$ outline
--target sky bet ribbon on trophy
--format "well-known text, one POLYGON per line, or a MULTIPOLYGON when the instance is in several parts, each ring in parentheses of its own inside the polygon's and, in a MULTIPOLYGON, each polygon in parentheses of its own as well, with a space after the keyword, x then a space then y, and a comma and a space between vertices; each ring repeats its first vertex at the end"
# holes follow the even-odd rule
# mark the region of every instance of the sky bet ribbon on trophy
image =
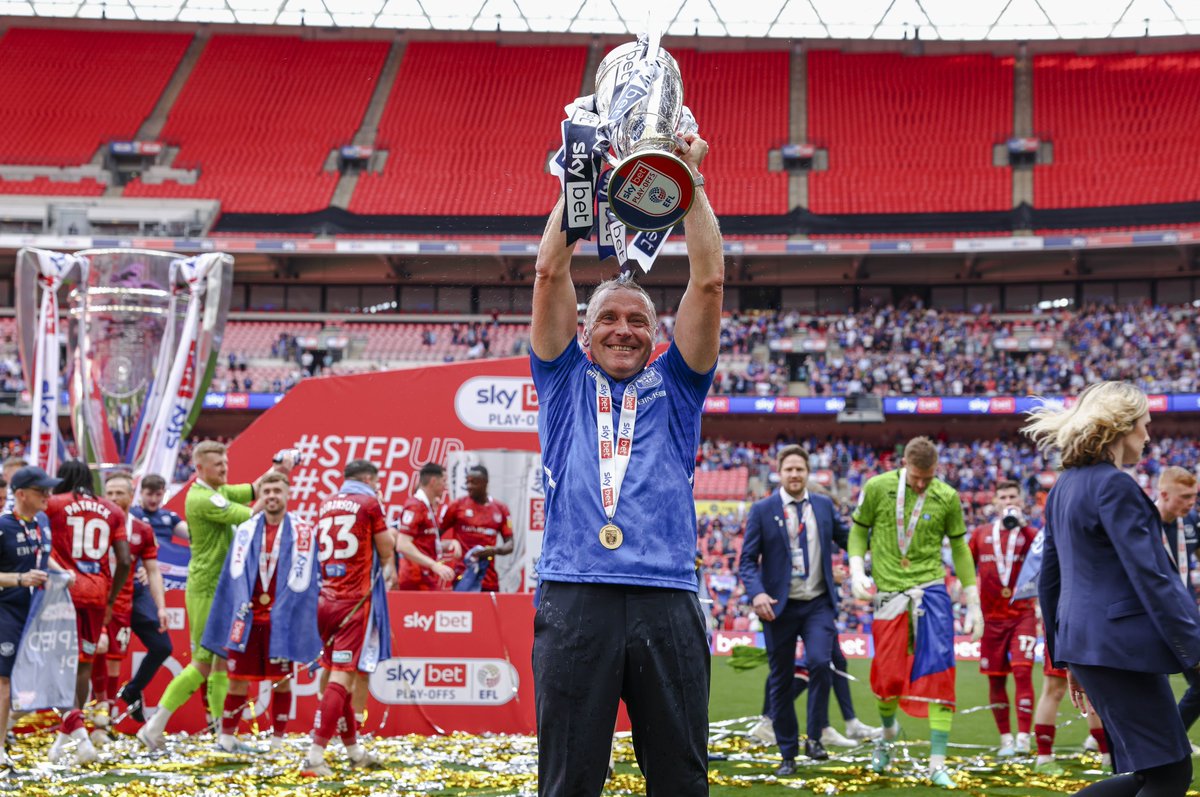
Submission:
POLYGON ((562 128, 563 143, 550 169, 562 182, 564 201, 563 227, 568 245, 598 234, 598 254, 601 260, 616 256, 623 272, 630 258, 648 273, 671 230, 689 211, 695 193, 689 168, 674 153, 685 134, 698 130, 693 115, 682 103, 683 90, 675 60, 657 45, 657 37, 641 36, 638 41, 620 46, 603 59, 597 72, 595 94, 579 98, 566 107, 562 128), (637 230, 631 246, 625 246, 626 228, 637 230), (612 168, 603 170, 606 161, 612 168))

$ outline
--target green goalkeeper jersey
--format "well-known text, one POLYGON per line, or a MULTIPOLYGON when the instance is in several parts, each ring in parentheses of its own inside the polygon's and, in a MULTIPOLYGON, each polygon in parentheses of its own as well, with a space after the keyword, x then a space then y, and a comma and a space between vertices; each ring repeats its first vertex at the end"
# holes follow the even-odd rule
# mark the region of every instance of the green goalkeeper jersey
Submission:
MULTIPOLYGON (((962 507, 957 491, 940 479, 934 479, 925 491, 925 500, 910 543, 905 554, 901 553, 897 532, 896 509, 900 472, 895 470, 872 477, 864 487, 861 503, 853 514, 852 537, 870 533, 869 547, 872 553, 872 575, 878 588, 884 592, 899 592, 946 577, 946 569, 942 559, 942 541, 945 536, 953 541, 964 536, 966 531, 962 507), (902 566, 905 559, 909 567, 902 566)), ((919 496, 915 490, 907 488, 905 494, 902 521, 906 529, 919 496)), ((974 578, 964 579, 964 583, 974 583, 974 578)), ((855 547, 853 538, 851 542, 852 556, 855 547)))
POLYGON ((225 485, 216 490, 197 479, 190 488, 185 501, 185 512, 190 536, 191 554, 187 584, 188 590, 211 594, 215 592, 235 527, 250 518, 254 492, 251 484, 225 485))

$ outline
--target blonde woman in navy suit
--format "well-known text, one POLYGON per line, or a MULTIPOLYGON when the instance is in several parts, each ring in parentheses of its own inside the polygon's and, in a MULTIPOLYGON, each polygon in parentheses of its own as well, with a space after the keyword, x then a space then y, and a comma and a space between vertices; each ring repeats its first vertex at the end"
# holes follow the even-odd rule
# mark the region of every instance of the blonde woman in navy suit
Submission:
POLYGON ((1105 382, 1088 387, 1070 410, 1046 407, 1034 412, 1024 431, 1044 450, 1059 449, 1063 470, 1047 499, 1044 556, 1038 591, 1046 630, 1046 651, 1056 667, 1068 669, 1068 689, 1073 704, 1086 714, 1093 708, 1099 713, 1109 738, 1115 771, 1129 773, 1092 784, 1078 793, 1090 797, 1183 797, 1190 786, 1192 771, 1190 746, 1167 675, 1196 667, 1200 660, 1200 616, 1163 547, 1159 511, 1125 469, 1137 463, 1148 440, 1149 411, 1146 396, 1131 383, 1105 382))

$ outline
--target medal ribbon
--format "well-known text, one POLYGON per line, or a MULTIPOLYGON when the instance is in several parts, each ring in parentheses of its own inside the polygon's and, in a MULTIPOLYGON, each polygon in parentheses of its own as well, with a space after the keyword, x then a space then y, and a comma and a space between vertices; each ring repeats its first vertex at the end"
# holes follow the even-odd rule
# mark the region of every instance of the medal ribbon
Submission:
MULTIPOLYGON (((1175 522, 1177 543, 1174 558, 1178 573, 1185 587, 1188 587, 1188 556, 1186 550, 1186 541, 1182 526, 1182 520, 1177 518, 1175 522)), ((1164 546, 1167 550, 1169 555, 1172 553, 1167 535, 1164 530, 1162 535, 1162 539, 1164 546)))
POLYGON ((422 489, 418 489, 414 496, 425 505, 427 509, 429 519, 435 530, 435 550, 436 554, 435 559, 441 561, 442 551, 441 531, 437 523, 437 517, 430 500, 422 489))
POLYGON ((906 469, 900 469, 899 474, 899 482, 895 512, 898 545, 901 555, 906 555, 914 535, 916 526, 927 494, 922 492, 918 497, 912 512, 907 526, 904 525, 903 518, 906 490, 906 469))
MULTIPOLYGON (((270 585, 275 573, 280 555, 281 542, 287 526, 286 521, 280 521, 272 547, 268 554, 260 553, 259 568, 260 582, 264 593, 270 593, 270 585)), ((266 525, 264 517, 264 547, 265 545, 266 525)))
POLYGON ((1006 553, 1002 554, 1000 543, 1000 530, 1003 523, 998 519, 993 523, 992 542, 996 568, 1002 587, 1009 588, 1015 556, 1016 540, 1020 533, 1020 526, 1010 530, 1006 553))
POLYGON ((606 376, 595 370, 594 375, 596 383, 598 455, 601 498, 604 511, 609 523, 614 519, 620 491, 632 451, 633 438, 637 411, 637 391, 632 381, 624 390, 618 430, 614 431, 612 420, 612 393, 606 376))

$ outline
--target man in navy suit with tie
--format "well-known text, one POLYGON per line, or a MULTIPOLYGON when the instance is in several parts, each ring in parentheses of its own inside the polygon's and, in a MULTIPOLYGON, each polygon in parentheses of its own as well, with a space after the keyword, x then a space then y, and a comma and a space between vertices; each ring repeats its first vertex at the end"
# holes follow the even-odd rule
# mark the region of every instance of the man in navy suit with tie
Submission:
MULTIPOLYGON (((1195 593, 1191 581, 1190 559, 1197 546, 1195 505, 1199 488, 1197 478, 1194 474, 1179 466, 1169 466, 1160 473, 1157 485, 1156 505, 1162 520, 1164 546, 1188 593, 1195 599, 1195 593)), ((1194 670, 1184 670, 1184 675, 1189 685, 1178 704, 1181 718, 1186 729, 1190 729, 1200 715, 1200 673, 1194 670)))
POLYGON ((831 562, 832 542, 846 549, 849 533, 828 497, 808 491, 808 452, 794 444, 780 449, 777 460, 781 490, 751 506, 739 565, 740 575, 757 615, 762 619, 769 660, 768 692, 774 712, 774 730, 783 761, 776 774, 793 775, 799 746, 798 727, 792 695, 796 643, 803 639, 810 669, 805 755, 818 761, 829 758, 819 739, 823 728, 828 724, 828 702, 833 673, 829 663, 837 635, 835 623, 837 597, 831 562))

